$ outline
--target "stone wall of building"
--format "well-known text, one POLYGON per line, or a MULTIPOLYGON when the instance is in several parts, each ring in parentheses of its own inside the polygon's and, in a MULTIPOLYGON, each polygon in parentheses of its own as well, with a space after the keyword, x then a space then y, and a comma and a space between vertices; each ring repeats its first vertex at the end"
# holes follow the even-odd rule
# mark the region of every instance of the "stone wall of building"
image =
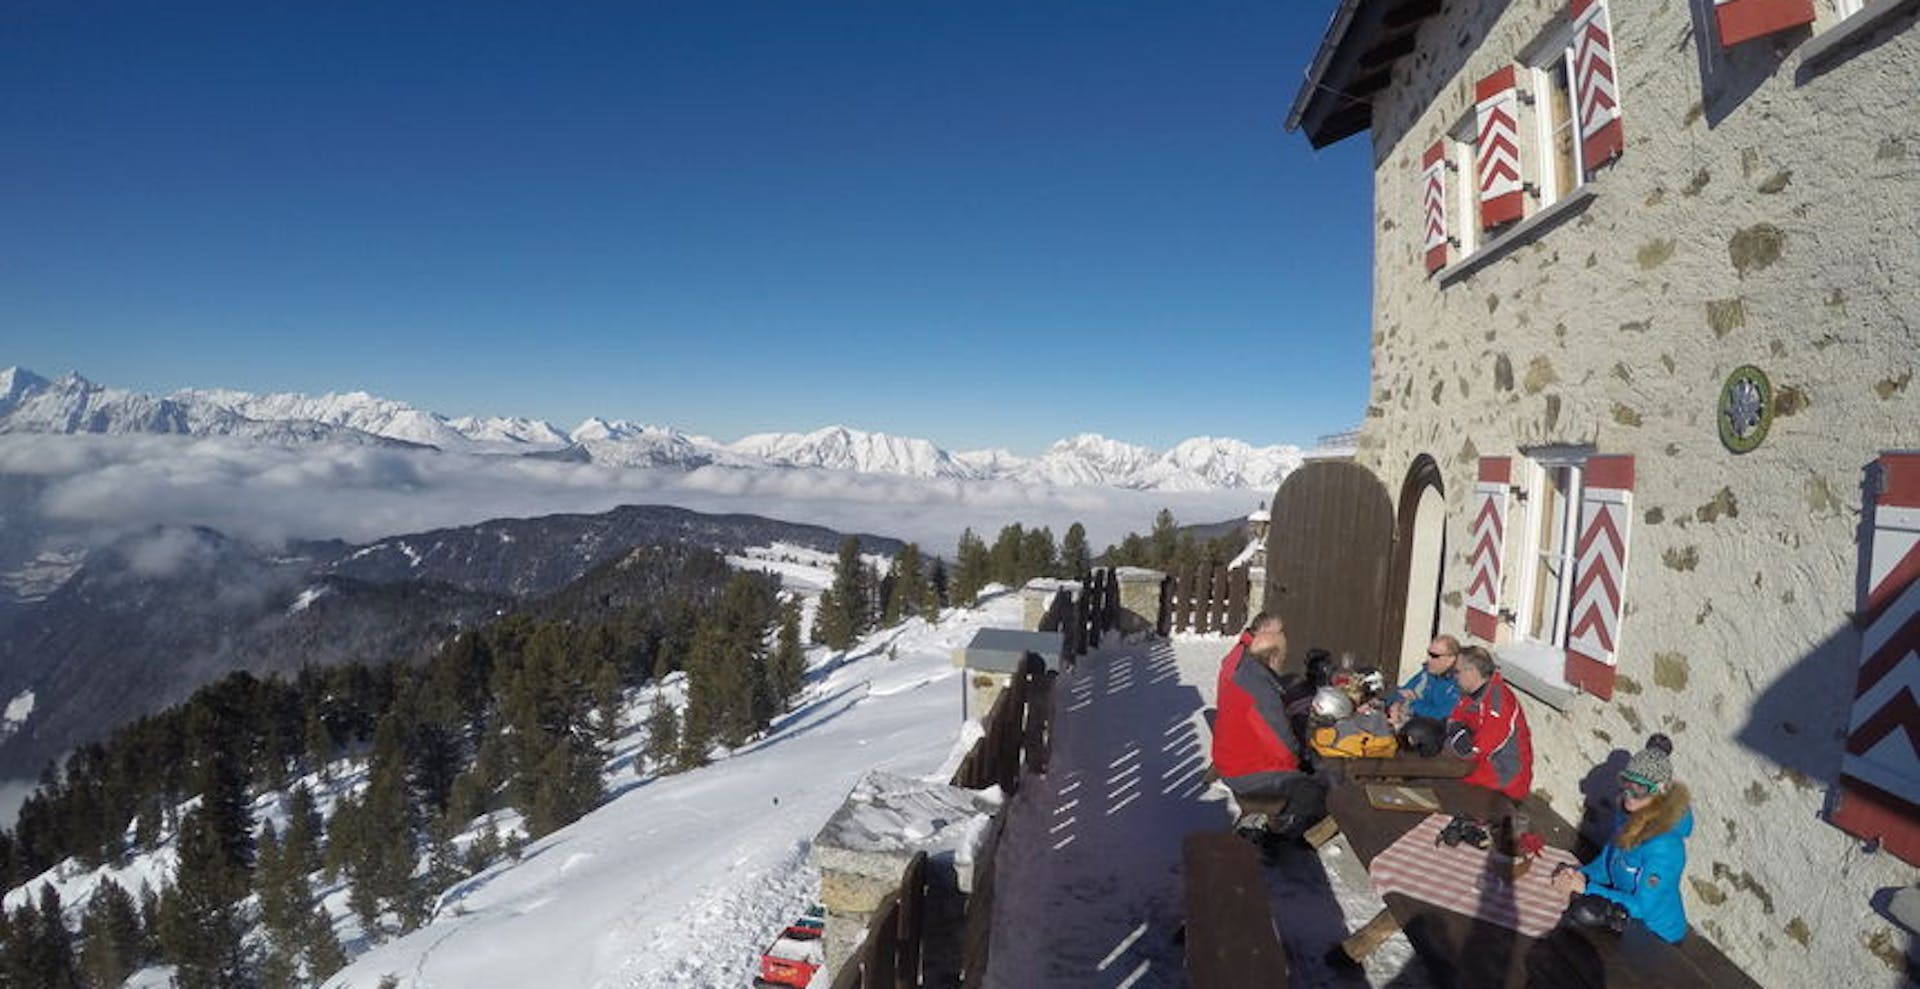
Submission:
MULTIPOLYGON (((1915 870, 1852 839, 1820 818, 1838 772, 1860 642, 1849 616, 1857 604, 1864 470, 1882 450, 1920 447, 1920 386, 1913 385, 1920 323, 1920 30, 1902 24, 1816 73, 1799 62, 1807 31, 1721 51, 1701 25, 1712 4, 1616 0, 1611 5, 1626 152, 1589 184, 1597 195, 1584 211, 1465 277, 1445 285, 1422 268, 1421 152, 1472 108, 1474 81, 1514 58, 1566 12, 1563 2, 1448 0, 1374 105, 1376 265, 1371 390, 1358 456, 1396 496, 1416 455, 1429 453, 1443 468, 1448 519, 1442 624, 1462 630, 1470 497, 1478 459, 1545 443, 1590 443, 1601 453, 1634 454, 1637 471, 1616 693, 1610 703, 1585 695, 1566 714, 1532 703, 1537 785, 1569 816, 1579 811, 1582 778, 1617 749, 1636 750, 1652 730, 1673 736, 1678 770, 1695 792, 1697 823, 1684 890, 1691 920, 1765 985, 1898 985, 1909 936, 1869 909, 1877 891, 1914 884, 1915 870), (1768 372, 1776 391, 1772 432, 1756 451, 1736 456, 1718 439, 1715 402, 1729 372, 1750 363, 1768 372)), ((1531 136, 1533 107, 1521 106, 1521 134, 1531 136)), ((1822 0, 1820 31, 1837 19, 1822 0)))

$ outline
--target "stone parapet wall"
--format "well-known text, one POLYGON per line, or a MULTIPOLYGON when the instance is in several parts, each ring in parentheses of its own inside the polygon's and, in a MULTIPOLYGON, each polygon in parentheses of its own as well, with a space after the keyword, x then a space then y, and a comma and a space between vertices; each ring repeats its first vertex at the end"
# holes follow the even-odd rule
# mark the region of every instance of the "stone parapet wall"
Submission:
MULTIPOLYGON (((1857 606, 1863 471, 1882 450, 1920 447, 1920 389, 1912 385, 1920 323, 1920 29, 1895 32, 1813 73, 1801 70, 1794 49, 1803 34, 1702 52, 1699 21, 1711 4, 1612 2, 1625 156, 1597 173, 1586 209, 1472 273, 1444 285, 1421 266, 1420 153, 1472 108, 1474 81, 1513 58, 1566 11, 1563 2, 1451 2, 1428 24, 1374 107, 1376 255, 1371 395, 1356 457, 1396 495, 1417 455, 1431 454, 1443 471, 1448 550, 1443 565, 1442 628, 1462 630, 1470 497, 1478 457, 1516 455, 1522 446, 1571 442, 1637 458, 1616 693, 1611 702, 1580 696, 1565 714, 1531 704, 1537 783, 1571 817, 1592 767, 1660 730, 1674 737, 1676 769, 1695 792, 1697 820, 1684 891, 1691 920, 1765 985, 1896 985, 1908 936, 1869 908, 1879 890, 1914 884, 1913 868, 1873 851, 1821 820, 1839 765, 1860 642, 1849 616, 1857 606), (1729 372, 1748 363, 1767 371, 1776 390, 1772 431, 1753 453, 1731 454, 1717 436, 1715 401, 1729 372)), ((1533 109, 1522 107, 1521 133, 1531 134, 1533 109)), ((1835 19, 1823 1, 1819 29, 1835 19)))

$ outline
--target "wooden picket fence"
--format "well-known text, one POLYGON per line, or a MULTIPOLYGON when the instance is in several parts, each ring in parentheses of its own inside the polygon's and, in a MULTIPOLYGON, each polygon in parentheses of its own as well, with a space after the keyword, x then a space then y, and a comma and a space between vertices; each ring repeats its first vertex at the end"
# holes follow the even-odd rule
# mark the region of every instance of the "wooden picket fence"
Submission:
POLYGON ((1248 619, 1249 576, 1247 568, 1229 569, 1223 564, 1195 564, 1181 571, 1169 574, 1162 586, 1159 633, 1165 635, 1175 631, 1208 634, 1233 634, 1242 630, 1248 619))

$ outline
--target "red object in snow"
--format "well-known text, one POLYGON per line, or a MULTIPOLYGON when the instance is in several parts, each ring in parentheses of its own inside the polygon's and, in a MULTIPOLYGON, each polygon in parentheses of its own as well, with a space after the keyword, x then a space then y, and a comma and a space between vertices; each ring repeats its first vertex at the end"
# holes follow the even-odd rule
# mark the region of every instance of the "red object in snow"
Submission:
POLYGON ((823 935, 823 926, 818 920, 808 917, 787 927, 761 955, 759 976, 755 981, 755 987, 785 986, 803 989, 809 985, 814 975, 824 964, 824 951, 820 941, 823 935))

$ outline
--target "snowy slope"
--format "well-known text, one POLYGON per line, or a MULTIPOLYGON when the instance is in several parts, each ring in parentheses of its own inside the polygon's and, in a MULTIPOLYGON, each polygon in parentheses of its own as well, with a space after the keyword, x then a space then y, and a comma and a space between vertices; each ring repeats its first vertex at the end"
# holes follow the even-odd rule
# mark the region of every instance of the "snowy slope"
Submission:
POLYGON ((944 779, 960 731, 959 689, 950 654, 983 625, 1015 625, 1021 617, 1017 595, 1004 595, 977 611, 953 612, 940 624, 916 621, 870 638, 845 658, 823 655, 805 702, 763 739, 701 770, 642 781, 630 775, 629 756, 643 741, 637 734, 624 741, 612 765, 612 800, 573 825, 529 846, 521 862, 495 867, 442 900, 434 920, 416 932, 370 951, 325 984, 330 987, 373 987, 390 974, 403 986, 520 987, 738 987, 750 983, 759 949, 818 894, 818 878, 806 864, 807 843, 864 774, 873 769, 944 779))

